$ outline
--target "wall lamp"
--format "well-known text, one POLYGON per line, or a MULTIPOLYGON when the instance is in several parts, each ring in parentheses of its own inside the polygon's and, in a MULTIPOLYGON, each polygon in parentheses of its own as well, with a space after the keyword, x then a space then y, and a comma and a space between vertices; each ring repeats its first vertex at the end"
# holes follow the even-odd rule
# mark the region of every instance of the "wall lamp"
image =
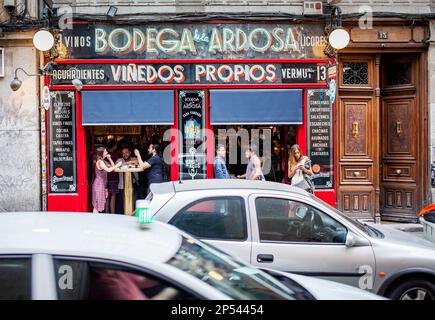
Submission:
POLYGON ((41 30, 37 32, 36 32, 33 38, 33 43, 36 48, 41 51, 47 51, 52 49, 54 45, 55 41, 53 34, 46 30, 41 30))
POLYGON ((342 11, 340 7, 334 6, 331 13, 331 17, 330 24, 326 27, 326 31, 328 34, 328 38, 329 46, 333 48, 325 49, 325 53, 331 56, 336 56, 337 52, 335 51, 345 48, 349 44, 350 40, 350 36, 348 32, 343 28, 342 23, 342 11))
POLYGON ((53 66, 57 63, 50 61, 40 70, 40 73, 36 74, 31 74, 27 73, 24 69, 20 67, 16 69, 15 70, 14 75, 15 75, 13 80, 11 81, 10 86, 13 91, 17 91, 21 86, 22 85, 22 81, 18 78, 17 73, 20 70, 26 74, 28 76, 36 76, 51 75, 51 73, 53 69, 53 66))
MULTIPOLYGON (((36 32, 33 38, 33 43, 36 49, 43 52, 50 51, 54 46, 55 42, 55 38, 53 34, 47 30, 43 30, 36 32)), ((17 72, 20 70, 28 76, 36 76, 51 75, 53 67, 56 63, 52 61, 50 61, 42 68, 38 74, 31 74, 27 73, 24 69, 20 67, 15 70, 14 74, 14 78, 11 83, 10 86, 13 91, 18 91, 22 84, 22 81, 18 77, 17 72)))

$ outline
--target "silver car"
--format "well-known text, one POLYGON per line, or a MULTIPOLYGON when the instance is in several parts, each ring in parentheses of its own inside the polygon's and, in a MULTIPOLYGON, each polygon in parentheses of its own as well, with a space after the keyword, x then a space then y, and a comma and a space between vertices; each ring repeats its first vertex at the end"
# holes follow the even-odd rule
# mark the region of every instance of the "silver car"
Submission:
POLYGON ((273 277, 214 248, 169 225, 157 222, 141 226, 135 218, 116 215, 51 212, 53 213, 0 213, 0 299, 118 300, 135 300, 246 299, 250 300, 267 299, 380 299, 380 297, 355 288, 319 280, 267 270, 273 277))
POLYGON ((435 245, 425 240, 387 226, 370 223, 361 223, 349 218, 321 200, 302 190, 283 184, 259 181, 231 180, 197 180, 164 183, 151 185, 151 192, 145 201, 156 219, 173 225, 259 267, 268 267, 283 271, 324 278, 359 287, 393 299, 435 299, 435 245))

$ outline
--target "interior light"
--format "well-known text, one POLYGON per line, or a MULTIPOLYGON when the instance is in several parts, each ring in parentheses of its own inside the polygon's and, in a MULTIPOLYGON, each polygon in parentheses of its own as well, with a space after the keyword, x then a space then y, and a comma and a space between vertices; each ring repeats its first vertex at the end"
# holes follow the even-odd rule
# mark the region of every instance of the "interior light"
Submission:
POLYGON ((210 277, 218 281, 221 281, 225 278, 222 275, 215 271, 210 271, 208 274, 210 277))

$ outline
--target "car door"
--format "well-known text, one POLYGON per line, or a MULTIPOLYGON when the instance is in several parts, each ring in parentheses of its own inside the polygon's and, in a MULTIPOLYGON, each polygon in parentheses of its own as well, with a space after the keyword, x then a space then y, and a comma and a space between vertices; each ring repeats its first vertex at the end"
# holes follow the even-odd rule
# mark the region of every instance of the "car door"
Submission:
POLYGON ((176 213, 169 223, 184 231, 189 233, 199 238, 205 242, 213 245, 249 263, 251 251, 251 239, 249 215, 247 214, 245 197, 239 196, 217 195, 199 199, 190 203, 176 213))
POLYGON ((284 271, 319 277, 369 289, 371 279, 365 279, 375 273, 375 266, 374 253, 368 241, 367 245, 349 247, 345 245, 347 234, 350 228, 324 211, 318 208, 315 203, 308 203, 305 199, 294 196, 289 196, 277 194, 252 194, 249 198, 249 207, 251 215, 252 233, 252 247, 251 264, 260 267, 268 267, 284 271))

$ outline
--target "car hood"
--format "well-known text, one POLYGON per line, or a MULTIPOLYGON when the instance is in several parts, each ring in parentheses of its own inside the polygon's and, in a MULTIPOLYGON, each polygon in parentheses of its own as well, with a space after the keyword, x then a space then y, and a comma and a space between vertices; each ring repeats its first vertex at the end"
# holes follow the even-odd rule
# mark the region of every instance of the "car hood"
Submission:
POLYGON ((269 269, 272 271, 283 275, 295 281, 307 290, 318 300, 385 300, 385 298, 367 291, 354 287, 336 282, 305 276, 269 269))
POLYGON ((396 244, 415 247, 420 247, 426 249, 435 249, 435 244, 410 232, 401 231, 391 226, 372 223, 366 223, 370 226, 380 231, 384 234, 385 238, 378 240, 385 240, 383 241, 393 242, 396 244))

